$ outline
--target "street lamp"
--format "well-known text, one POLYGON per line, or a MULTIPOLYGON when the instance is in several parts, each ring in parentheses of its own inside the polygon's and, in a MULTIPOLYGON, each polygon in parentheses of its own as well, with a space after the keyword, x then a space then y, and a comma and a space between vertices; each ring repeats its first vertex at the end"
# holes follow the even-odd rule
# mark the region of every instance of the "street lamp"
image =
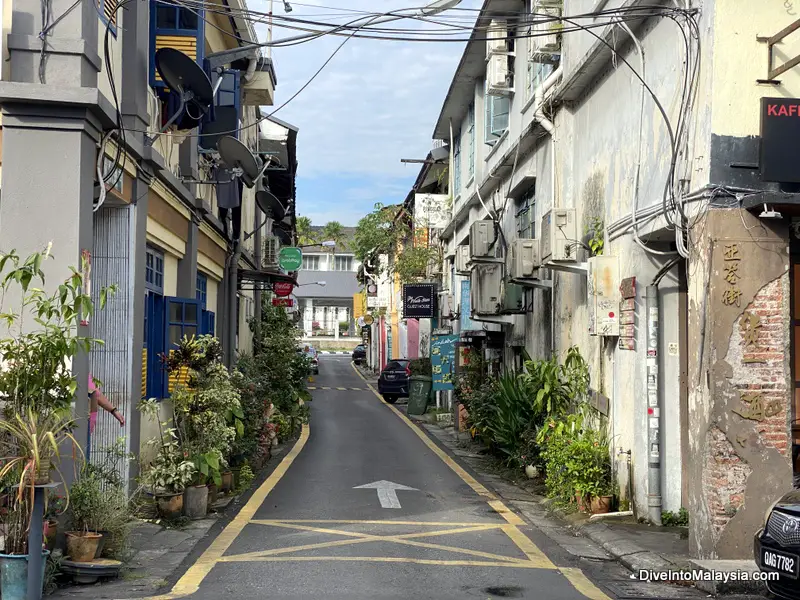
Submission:
POLYGON ((321 246, 324 247, 331 247, 331 248, 336 246, 336 242, 332 240, 329 240, 318 243, 295 246, 298 248, 304 248, 321 246))
POLYGON ((298 284, 297 288, 298 287, 300 287, 310 285, 318 285, 322 287, 326 287, 326 281, 321 281, 317 282, 313 282, 302 284, 298 284))

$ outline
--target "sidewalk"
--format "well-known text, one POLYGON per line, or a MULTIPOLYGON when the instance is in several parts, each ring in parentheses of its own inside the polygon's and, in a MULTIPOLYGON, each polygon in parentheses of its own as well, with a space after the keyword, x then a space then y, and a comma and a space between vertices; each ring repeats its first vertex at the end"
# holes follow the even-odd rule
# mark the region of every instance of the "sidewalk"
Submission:
POLYGON ((183 527, 171 529, 148 521, 139 521, 133 529, 130 540, 132 557, 124 566, 118 579, 86 585, 71 584, 69 576, 61 574, 59 578, 60 589, 46 597, 55 599, 70 598, 113 600, 147 597, 163 592, 165 587, 173 584, 188 565, 196 559, 235 515, 251 495, 274 469, 287 451, 294 446, 293 440, 272 449, 271 457, 249 488, 238 495, 220 498, 207 518, 189 522, 183 527))
MULTIPOLYGON (((481 481, 512 506, 526 519, 570 554, 578 558, 591 561, 616 560, 632 571, 631 584, 640 587, 646 584, 637 580, 639 570, 660 572, 697 570, 726 573, 737 571, 758 572, 754 560, 732 561, 700 561, 691 559, 687 527, 657 527, 637 522, 633 517, 615 517, 590 520, 589 515, 558 510, 545 496, 541 484, 536 484, 521 474, 499 467, 493 458, 482 452, 482 446, 472 441, 467 433, 457 434, 452 426, 436 424, 434 415, 427 414, 420 417, 409 415, 412 420, 460 461, 470 467, 479 477, 481 481)), ((686 587, 687 583, 665 586, 683 598, 702 598, 706 594, 723 595, 730 600, 739 599, 763 600, 766 589, 762 582, 734 581, 724 582, 696 581, 696 591, 686 587)), ((632 595, 624 597, 652 598, 661 597, 656 591, 656 595, 632 595)))

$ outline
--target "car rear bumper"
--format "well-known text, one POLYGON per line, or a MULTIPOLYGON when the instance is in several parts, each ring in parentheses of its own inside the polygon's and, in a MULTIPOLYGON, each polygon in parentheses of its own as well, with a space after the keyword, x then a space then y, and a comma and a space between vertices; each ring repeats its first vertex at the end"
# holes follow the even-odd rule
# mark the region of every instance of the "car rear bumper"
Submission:
MULTIPOLYGON (((796 580, 786 576, 782 575, 776 580, 764 581, 768 590, 773 594, 779 598, 787 600, 794 600, 800 597, 800 580, 796 580)), ((800 554, 800 548, 792 546, 790 547, 785 547, 778 544, 775 539, 765 534, 763 527, 754 537, 754 558, 757 566, 763 571, 769 571, 761 567, 761 553, 762 547, 773 549, 780 552, 786 552, 794 554, 800 554)))
POLYGON ((386 394, 404 396, 408 396, 408 392, 409 386, 407 381, 390 381, 378 380, 378 392, 383 395, 386 394))

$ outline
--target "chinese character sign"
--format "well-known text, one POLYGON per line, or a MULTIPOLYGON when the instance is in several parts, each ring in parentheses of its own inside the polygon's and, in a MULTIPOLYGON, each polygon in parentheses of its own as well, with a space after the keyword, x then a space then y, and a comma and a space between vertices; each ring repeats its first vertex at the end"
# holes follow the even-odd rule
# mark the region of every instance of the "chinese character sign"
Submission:
POLYGON ((460 327, 462 332, 469 331, 474 329, 472 320, 471 319, 471 292, 470 288, 471 284, 469 280, 462 280, 461 285, 460 320, 460 327))
POLYGON ((433 391, 448 390, 454 390, 453 379, 455 368, 455 346, 458 336, 456 335, 433 335, 431 341, 432 386, 433 391))

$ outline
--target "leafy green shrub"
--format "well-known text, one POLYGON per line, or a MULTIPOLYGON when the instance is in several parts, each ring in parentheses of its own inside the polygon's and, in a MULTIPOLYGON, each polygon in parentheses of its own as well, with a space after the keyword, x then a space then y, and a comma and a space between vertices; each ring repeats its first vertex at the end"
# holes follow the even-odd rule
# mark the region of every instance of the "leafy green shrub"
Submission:
POLYGON ((249 489, 254 479, 254 473, 249 465, 246 464, 242 466, 239 475, 239 492, 249 489))
POLYGON ((671 511, 662 511, 662 525, 667 526, 688 526, 689 522, 689 515, 687 509, 683 507, 681 507, 677 514, 671 511))
POLYGON ((409 368, 412 376, 428 377, 432 377, 432 364, 430 358, 421 358, 410 361, 409 368))

